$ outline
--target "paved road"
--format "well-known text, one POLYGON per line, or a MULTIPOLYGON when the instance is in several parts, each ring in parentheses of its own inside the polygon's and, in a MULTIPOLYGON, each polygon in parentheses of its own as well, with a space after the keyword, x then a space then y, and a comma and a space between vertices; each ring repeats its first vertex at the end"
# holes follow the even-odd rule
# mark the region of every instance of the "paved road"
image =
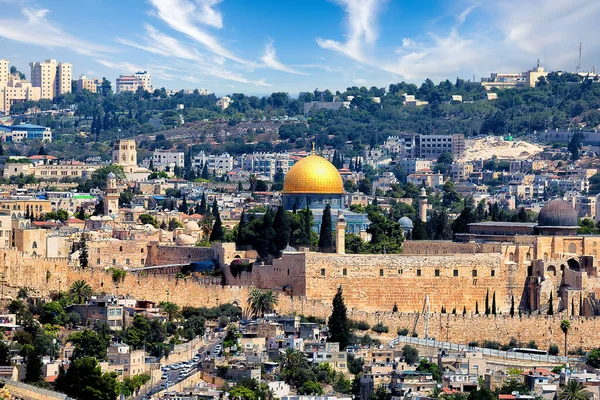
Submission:
MULTIPOLYGON (((196 354, 200 356, 199 362, 195 364, 190 371, 190 375, 198 371, 201 362, 205 360, 208 357, 212 357, 214 349, 217 345, 222 344, 222 338, 217 336, 207 345, 202 347, 195 353, 192 356, 189 360, 195 356, 196 354)), ((161 383, 168 381, 161 379, 153 385, 151 389, 144 391, 134 398, 136 400, 142 400, 159 391, 165 389, 160 387, 161 383)), ((169 385, 173 385, 177 383, 179 378, 181 369, 177 370, 172 369, 166 373, 168 373, 168 379, 169 385)), ((170 366, 173 364, 167 364, 170 366)))

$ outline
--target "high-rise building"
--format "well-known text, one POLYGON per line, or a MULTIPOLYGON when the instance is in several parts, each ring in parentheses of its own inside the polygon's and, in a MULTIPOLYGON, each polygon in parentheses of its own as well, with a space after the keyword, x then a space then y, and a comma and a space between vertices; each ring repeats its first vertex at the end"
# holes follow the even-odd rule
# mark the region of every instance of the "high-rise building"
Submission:
POLYGON ((134 74, 137 79, 139 80, 140 84, 140 85, 144 91, 152 92, 153 88, 152 89, 151 75, 146 71, 139 71, 134 74))
POLYGON ((6 113, 10 112, 11 106, 15 103, 27 101, 36 101, 41 99, 41 88, 33 86, 29 81, 21 80, 19 74, 11 75, 9 71, 9 60, 0 60, 0 113, 6 113))
POLYGON ((71 92, 72 84, 72 63, 58 63, 53 59, 49 59, 42 62, 30 62, 31 72, 31 82, 33 86, 41 88, 41 98, 46 99, 53 99, 60 95, 71 92))
POLYGON ((9 79, 9 60, 4 59, 0 59, 0 86, 6 85, 9 79))

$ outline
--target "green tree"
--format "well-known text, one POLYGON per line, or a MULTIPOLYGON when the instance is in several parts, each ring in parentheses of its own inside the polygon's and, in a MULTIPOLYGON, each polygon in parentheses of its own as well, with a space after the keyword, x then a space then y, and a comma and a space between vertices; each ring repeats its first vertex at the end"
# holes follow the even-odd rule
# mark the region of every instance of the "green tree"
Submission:
POLYGON ((247 301, 253 316, 256 317, 262 317, 266 313, 272 312, 278 304, 278 299, 276 295, 271 291, 265 291, 261 289, 253 289, 250 293, 247 301))
POLYGON ((579 159, 579 150, 580 150, 582 146, 583 134, 579 131, 575 131, 569 143, 567 148, 568 150, 571 154, 571 158, 574 162, 575 161, 579 159))
POLYGON ((498 388, 497 393, 500 394, 511 394, 516 391, 522 394, 526 394, 530 392, 528 386, 521 381, 516 379, 508 379, 498 388))
POLYGON ((410 365, 415 364, 419 359, 419 354, 418 349, 410 345, 405 345, 402 349, 403 356, 405 360, 406 363, 410 365))
POLYGON ((586 364, 591 366, 594 368, 600 368, 600 348, 596 348, 588 352, 586 363, 586 364))
POLYGON ((40 317, 40 322, 45 324, 46 323, 57 325, 61 325, 65 324, 67 319, 65 311, 63 307, 60 303, 55 301, 50 302, 46 303, 42 306, 42 311, 40 317))
POLYGON ((437 363, 431 362, 425 359, 421 359, 418 366, 417 366, 416 370, 420 372, 428 372, 432 374, 433 376, 433 380, 438 381, 436 382, 441 382, 442 374, 442 373, 437 363))
POLYGON ((92 357, 101 361, 106 359, 107 353, 108 340, 92 330, 86 329, 82 331, 74 333, 69 336, 69 340, 73 345, 75 349, 74 356, 75 358, 88 357, 92 357))
POLYGON ((65 372, 62 366, 58 377, 55 384, 56 390, 66 394, 76 399, 83 400, 91 399, 100 400, 115 400, 119 394, 119 390, 116 373, 102 373, 102 372, 97 360, 91 357, 83 357, 76 360, 70 364, 69 369, 65 372))
POLYGON ((333 241, 332 232, 331 209, 330 204, 327 204, 323 212, 318 245, 319 247, 319 251, 325 253, 330 253, 334 251, 335 247, 333 241))
POLYGON ((569 380, 567 384, 561 390, 558 395, 558 400, 588 400, 592 398, 592 394, 586 390, 584 386, 580 381, 574 380, 569 380))
POLYGON ((70 286, 69 292, 73 297, 77 304, 83 304, 92 294, 92 288, 83 280, 77 280, 70 286))
POLYGON ((41 356, 33 347, 26 352, 26 367, 25 382, 32 383, 40 381, 42 376, 42 372, 43 364, 41 356))
POLYGON ((288 246, 290 238, 290 223, 288 213, 284 210, 283 206, 279 206, 275 215, 273 224, 273 228, 275 232, 274 242, 277 253, 280 253, 288 246))
POLYGON ((167 322, 171 322, 181 317, 181 311, 180 307, 176 304, 171 302, 164 302, 164 301, 160 303, 159 307, 161 311, 162 312, 167 315, 167 322))
POLYGON ((85 238, 85 235, 81 235, 81 238, 79 244, 79 249, 80 253, 79 258, 80 268, 84 269, 88 268, 89 264, 89 256, 88 251, 87 242, 85 238))
POLYGON ((222 224, 217 204, 215 199, 212 212, 214 216, 215 220, 214 224, 211 231, 209 239, 211 242, 218 241, 222 241, 224 237, 225 233, 222 224))
POLYGON ((344 303, 342 286, 337 288, 337 292, 333 300, 333 309, 328 321, 329 338, 328 339, 329 342, 339 342, 340 350, 344 350, 351 342, 351 336, 347 314, 347 310, 344 303))
POLYGON ((564 340, 564 355, 566 358, 568 354, 567 351, 567 340, 568 332, 571 326, 570 321, 565 319, 560 322, 560 327, 564 334, 565 339, 564 340))

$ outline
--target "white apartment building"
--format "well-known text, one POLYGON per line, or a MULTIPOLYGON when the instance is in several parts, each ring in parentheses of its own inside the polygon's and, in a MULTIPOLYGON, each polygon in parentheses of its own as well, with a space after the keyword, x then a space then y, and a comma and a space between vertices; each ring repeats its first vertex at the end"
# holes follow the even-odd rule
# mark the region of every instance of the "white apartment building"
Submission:
POLYGON ((41 88, 41 98, 46 99, 53 99, 60 95, 71 92, 72 84, 72 63, 58 63, 53 59, 49 59, 42 62, 32 62, 29 64, 31 68, 31 82, 33 86, 41 88))
POLYGON ((161 151, 157 150, 153 152, 152 161, 154 168, 160 170, 164 170, 168 167, 171 172, 176 166, 182 168, 184 167, 185 157, 183 152, 179 152, 161 151))
POLYGON ((151 92, 153 91, 151 80, 151 75, 146 71, 137 72, 132 75, 120 75, 120 77, 116 79, 116 93, 129 92, 137 92, 140 90, 151 92))
POLYGON ((258 174, 268 176, 270 180, 273 180, 276 173, 280 169, 285 175, 294 164, 295 160, 287 153, 255 153, 250 155, 242 155, 240 159, 242 169, 258 174))
POLYGON ((192 159, 193 167, 197 170, 201 170, 206 163, 209 174, 214 174, 215 176, 220 177, 228 173, 233 169, 234 163, 234 158, 230 154, 226 153, 219 155, 206 155, 203 151, 198 154, 192 159))
POLYGON ((34 101, 40 100, 41 96, 41 88, 33 86, 29 81, 21 80, 18 74, 14 75, 10 75, 9 60, 0 59, 0 114, 5 113, 9 113, 12 105, 17 102, 34 101))

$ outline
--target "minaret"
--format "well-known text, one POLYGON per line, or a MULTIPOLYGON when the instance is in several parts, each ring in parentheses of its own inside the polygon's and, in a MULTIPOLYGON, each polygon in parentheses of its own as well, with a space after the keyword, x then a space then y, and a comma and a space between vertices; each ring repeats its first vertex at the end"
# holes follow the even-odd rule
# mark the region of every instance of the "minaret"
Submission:
POLYGON ((419 213, 419 217, 422 222, 427 222, 427 212, 428 198, 426 193, 426 189, 423 187, 420 194, 418 199, 419 213))
POLYGON ((110 215, 117 214, 119 209, 119 191, 117 187, 117 183, 115 174, 111 172, 107 176, 107 182, 104 199, 104 215, 108 216, 110 215))
POLYGON ((346 221, 343 215, 342 210, 338 210, 338 216, 335 227, 336 233, 336 254, 345 254, 345 237, 346 221))

